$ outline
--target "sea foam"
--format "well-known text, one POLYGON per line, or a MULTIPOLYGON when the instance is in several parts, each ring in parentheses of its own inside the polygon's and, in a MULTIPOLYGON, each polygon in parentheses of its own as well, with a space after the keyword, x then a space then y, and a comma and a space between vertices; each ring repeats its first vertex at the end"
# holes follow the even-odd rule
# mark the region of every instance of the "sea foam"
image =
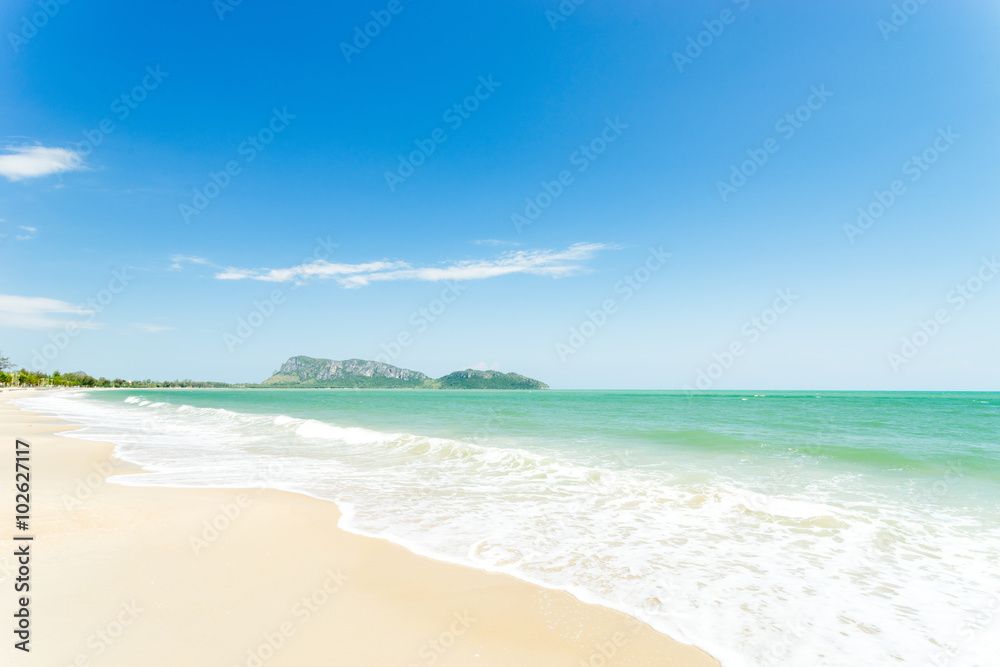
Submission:
POLYGON ((338 502, 346 530, 391 540, 423 555, 509 574, 630 613, 675 638, 702 647, 728 665, 991 664, 1000 649, 994 617, 1000 615, 1000 527, 969 509, 913 505, 850 474, 822 475, 778 490, 700 468, 697 459, 646 469, 614 465, 614 459, 595 458, 593 463, 513 446, 383 431, 279 414, 254 414, 213 407, 194 407, 134 395, 115 402, 94 400, 82 394, 54 393, 20 401, 22 405, 85 425, 67 436, 115 442, 118 455, 154 472, 115 478, 121 484, 181 486, 268 486, 338 502))

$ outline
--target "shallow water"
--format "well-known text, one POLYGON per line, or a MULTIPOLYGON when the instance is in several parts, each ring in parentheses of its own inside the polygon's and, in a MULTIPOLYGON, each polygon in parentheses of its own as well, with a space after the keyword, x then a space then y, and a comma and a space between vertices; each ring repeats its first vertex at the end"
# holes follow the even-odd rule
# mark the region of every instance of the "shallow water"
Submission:
POLYGON ((631 613, 676 638, 700 646, 728 665, 992 665, 1000 647, 1000 393, 724 393, 559 391, 523 392, 366 390, 118 390, 91 392, 51 392, 18 403, 87 426, 70 436, 116 442, 118 455, 154 472, 115 479, 133 485, 272 486, 337 501, 344 513, 342 528, 394 540, 419 553, 513 575, 631 613))

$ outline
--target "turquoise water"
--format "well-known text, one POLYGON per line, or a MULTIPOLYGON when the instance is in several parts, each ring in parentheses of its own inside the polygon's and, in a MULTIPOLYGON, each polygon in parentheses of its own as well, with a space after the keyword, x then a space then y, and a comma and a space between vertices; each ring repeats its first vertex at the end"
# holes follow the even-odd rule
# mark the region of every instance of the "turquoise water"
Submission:
POLYGON ((345 390, 123 390, 44 395, 22 403, 88 425, 73 436, 116 441, 119 455, 156 472, 119 479, 130 484, 245 486, 262 485, 295 490, 338 502, 344 511, 343 528, 397 541, 422 554, 510 574, 629 612, 673 636, 705 648, 728 665, 991 664, 1000 647, 1000 487, 1000 393, 728 393, 556 391, 532 392, 345 390))

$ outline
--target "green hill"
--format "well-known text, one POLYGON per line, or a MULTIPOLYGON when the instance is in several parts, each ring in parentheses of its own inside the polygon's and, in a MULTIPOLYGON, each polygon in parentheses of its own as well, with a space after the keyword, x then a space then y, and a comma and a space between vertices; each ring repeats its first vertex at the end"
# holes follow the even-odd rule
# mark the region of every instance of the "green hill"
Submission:
POLYGON ((375 388, 417 388, 426 386, 431 379, 422 373, 400 368, 380 362, 355 359, 339 361, 301 356, 297 356, 289 359, 269 378, 263 382, 261 386, 286 387, 375 388))
POLYGON ((444 376, 438 380, 442 389, 450 389, 549 389, 548 385, 537 380, 515 373, 501 373, 497 371, 485 371, 468 369, 463 371, 457 371, 444 376))
POLYGON ((422 373, 375 361, 355 359, 341 361, 300 356, 289 358, 271 377, 261 383, 260 387, 335 388, 384 388, 467 389, 548 389, 546 384, 519 374, 469 369, 452 373, 436 380, 422 373))

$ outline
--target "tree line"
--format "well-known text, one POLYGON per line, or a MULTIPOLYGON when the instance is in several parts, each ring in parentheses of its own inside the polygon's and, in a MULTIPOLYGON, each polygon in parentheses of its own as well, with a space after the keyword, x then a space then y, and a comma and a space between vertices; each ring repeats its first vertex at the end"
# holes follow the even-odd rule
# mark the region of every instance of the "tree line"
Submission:
POLYGON ((0 386, 26 386, 30 387, 43 386, 95 387, 119 388, 124 387, 156 388, 183 387, 198 388, 220 388, 232 386, 226 383, 216 382, 205 382, 189 380, 155 381, 150 379, 140 380, 127 380, 120 378, 110 379, 103 377, 96 378, 84 372, 61 373, 57 370, 50 374, 35 370, 33 371, 23 368, 15 370, 9 359, 0 353, 0 386))

